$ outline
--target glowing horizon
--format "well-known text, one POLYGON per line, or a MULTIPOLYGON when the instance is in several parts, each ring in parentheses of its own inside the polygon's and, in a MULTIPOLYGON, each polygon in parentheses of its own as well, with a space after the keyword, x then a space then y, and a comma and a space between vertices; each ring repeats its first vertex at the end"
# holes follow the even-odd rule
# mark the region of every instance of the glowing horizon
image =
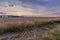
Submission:
POLYGON ((60 0, 0 0, 0 14, 2 14, 2 13, 6 15, 11 15, 24 16, 32 16, 45 17, 60 17, 60 0))

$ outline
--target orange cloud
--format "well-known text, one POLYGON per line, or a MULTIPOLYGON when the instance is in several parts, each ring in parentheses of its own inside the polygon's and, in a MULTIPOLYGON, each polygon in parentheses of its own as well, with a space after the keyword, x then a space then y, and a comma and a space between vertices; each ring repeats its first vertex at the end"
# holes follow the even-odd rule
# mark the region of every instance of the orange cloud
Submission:
POLYGON ((4 5, 7 9, 8 6, 8 2, 4 2, 4 5))
POLYGON ((15 5, 12 4, 8 6, 11 8, 12 9, 16 8, 15 7, 15 5))
POLYGON ((9 2, 4 2, 4 6, 7 8, 11 8, 12 9, 16 7, 15 5, 11 4, 7 3, 9 2))
POLYGON ((6 11, 3 11, 3 13, 8 14, 8 11, 4 10, 6 11))

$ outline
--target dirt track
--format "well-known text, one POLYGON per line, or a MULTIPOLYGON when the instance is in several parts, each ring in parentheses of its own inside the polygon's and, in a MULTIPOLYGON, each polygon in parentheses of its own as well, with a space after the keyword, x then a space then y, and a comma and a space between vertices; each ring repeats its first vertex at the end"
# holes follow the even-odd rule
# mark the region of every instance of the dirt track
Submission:
MULTIPOLYGON (((59 30, 60 26, 60 25, 55 25, 58 27, 56 28, 52 26, 53 28, 52 29, 43 27, 40 29, 37 28, 32 31, 26 31, 21 34, 19 33, 10 33, 2 35, 0 35, 0 40, 41 40, 43 37, 48 36, 50 39, 50 37, 53 38, 53 36, 50 36, 51 34, 48 35, 48 30, 51 31, 51 32, 55 30, 59 30), (45 30, 46 28, 47 30, 45 30)), ((14 24, 27 23, 31 23, 35 21, 36 20, 43 21, 47 20, 45 21, 50 20, 60 20, 60 18, 0 18, 0 27, 4 27, 9 24, 14 24)))

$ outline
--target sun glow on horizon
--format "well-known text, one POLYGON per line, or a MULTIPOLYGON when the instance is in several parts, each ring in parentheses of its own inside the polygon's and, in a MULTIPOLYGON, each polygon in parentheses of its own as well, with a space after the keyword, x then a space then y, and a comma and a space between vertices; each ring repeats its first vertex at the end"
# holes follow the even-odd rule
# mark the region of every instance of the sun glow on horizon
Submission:
POLYGON ((39 16, 43 17, 44 16, 46 17, 50 17, 53 16, 51 17, 60 16, 60 1, 58 0, 24 0, 26 1, 22 0, 0 0, 0 14, 10 15, 23 16, 39 16))

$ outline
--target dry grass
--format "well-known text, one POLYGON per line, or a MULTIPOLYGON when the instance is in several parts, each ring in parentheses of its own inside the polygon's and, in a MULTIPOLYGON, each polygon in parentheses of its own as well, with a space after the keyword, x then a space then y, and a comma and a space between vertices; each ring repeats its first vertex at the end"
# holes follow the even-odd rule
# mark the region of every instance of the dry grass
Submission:
POLYGON ((34 24, 24 24, 26 23, 18 24, 11 24, 7 25, 7 27, 1 29, 4 29, 0 31, 0 33, 4 33, 7 32, 7 33, 10 32, 14 32, 21 31, 19 32, 23 31, 27 30, 25 31, 29 30, 33 30, 35 28, 39 28, 44 27, 45 29, 45 27, 45 26, 50 26, 49 27, 46 27, 47 28, 50 28, 51 25, 52 26, 55 24, 60 24, 60 21, 54 20, 56 21, 43 21, 45 22, 41 21, 37 21, 37 23, 35 20, 34 24), (1 31, 2 31, 3 32, 1 32, 1 31))
POLYGON ((28 19, 28 22, 25 18, 25 21, 23 21, 21 18, 20 22, 22 20, 22 23, 20 24, 21 23, 17 24, 18 23, 14 24, 9 24, 5 27, 4 28, 0 28, 0 40, 60 40, 60 28, 59 30, 60 26, 59 27, 60 24, 60 20, 55 20, 49 19, 50 20, 45 19, 45 20, 40 19, 42 20, 38 19, 32 19, 34 20, 28 19), (5 35, 4 36, 4 34, 5 34, 5 35))

